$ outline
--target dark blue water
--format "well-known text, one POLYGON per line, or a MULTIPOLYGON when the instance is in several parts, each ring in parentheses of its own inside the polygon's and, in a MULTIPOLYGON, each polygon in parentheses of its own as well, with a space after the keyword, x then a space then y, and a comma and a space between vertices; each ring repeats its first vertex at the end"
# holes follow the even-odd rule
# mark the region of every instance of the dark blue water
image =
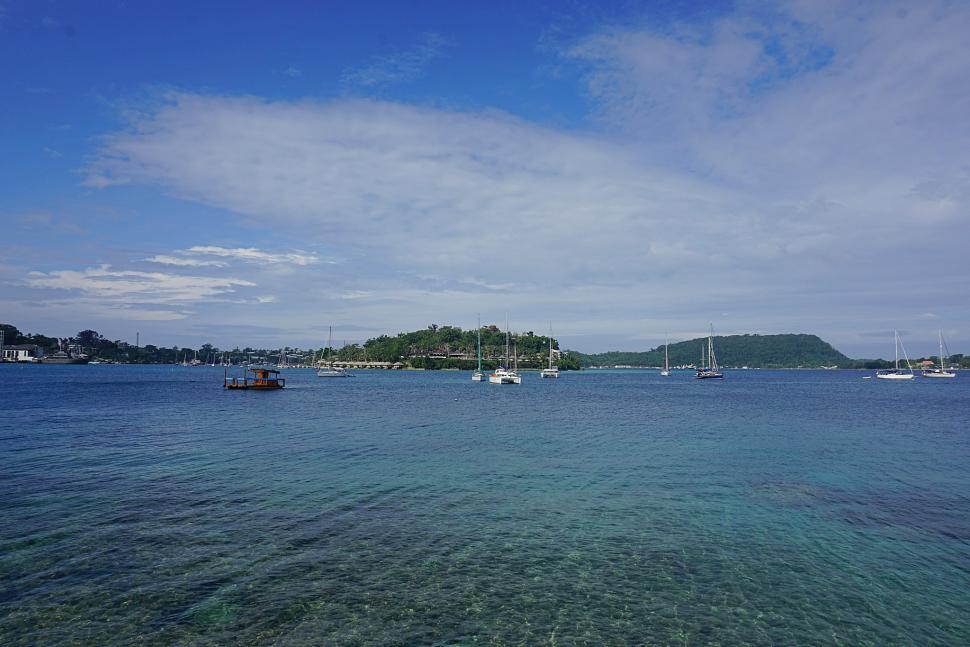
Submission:
POLYGON ((288 371, 288 388, 278 392, 224 392, 221 370, 172 367, 0 366, 0 645, 397 644, 970 645, 970 377, 900 384, 861 379, 862 373, 838 371, 734 371, 723 382, 695 381, 687 373, 664 378, 647 371, 589 371, 543 382, 529 373, 520 387, 471 383, 468 373, 373 372, 346 380, 321 380, 305 369, 288 371))

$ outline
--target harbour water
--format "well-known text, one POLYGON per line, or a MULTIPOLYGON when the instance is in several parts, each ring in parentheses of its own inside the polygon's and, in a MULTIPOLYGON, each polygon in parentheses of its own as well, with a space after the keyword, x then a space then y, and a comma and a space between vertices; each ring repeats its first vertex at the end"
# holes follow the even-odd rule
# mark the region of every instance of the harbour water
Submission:
POLYGON ((521 387, 472 383, 467 372, 360 372, 354 379, 320 380, 309 370, 287 370, 287 388, 277 392, 227 392, 220 388, 223 369, 137 366, 1 366, 0 373, 0 641, 1 645, 454 645, 487 644, 812 645, 968 645, 970 629, 970 378, 902 383, 865 380, 855 371, 729 371, 724 381, 695 381, 687 371, 664 379, 654 371, 587 371, 548 381, 528 372, 521 387))

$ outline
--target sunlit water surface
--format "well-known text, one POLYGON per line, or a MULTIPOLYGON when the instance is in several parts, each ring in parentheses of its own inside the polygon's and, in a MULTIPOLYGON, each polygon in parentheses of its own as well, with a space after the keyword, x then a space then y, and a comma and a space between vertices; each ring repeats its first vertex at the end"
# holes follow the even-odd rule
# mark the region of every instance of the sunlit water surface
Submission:
POLYGON ((543 381, 531 372, 520 387, 471 383, 468 372, 360 372, 354 379, 321 380, 308 370, 287 370, 288 388, 278 392, 227 392, 221 389, 222 368, 5 365, 0 374, 0 645, 37 645, 382 644, 968 645, 970 633, 970 376, 941 382, 885 383, 848 371, 732 371, 723 382, 694 381, 687 372, 664 378, 652 371, 588 371, 543 381))

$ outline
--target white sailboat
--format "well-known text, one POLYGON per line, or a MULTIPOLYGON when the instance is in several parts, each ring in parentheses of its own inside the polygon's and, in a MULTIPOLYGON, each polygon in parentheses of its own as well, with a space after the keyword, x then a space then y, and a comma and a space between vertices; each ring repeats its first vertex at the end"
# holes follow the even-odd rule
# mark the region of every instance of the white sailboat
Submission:
POLYGON ((707 346, 707 360, 705 364, 704 349, 702 345, 702 352, 701 363, 696 372, 695 379, 722 379, 723 375, 720 371, 714 351, 713 340, 713 326, 711 325, 707 346))
POLYGON ((907 355, 897 331, 894 329, 895 351, 895 369, 885 369, 877 371, 876 377, 879 379, 896 380, 912 380, 915 376, 907 355), (907 366, 906 370, 900 369, 899 364, 899 352, 901 346, 907 366))
POLYGON ((332 345, 332 326, 329 326, 328 343, 327 350, 330 360, 327 366, 320 368, 317 372, 318 377, 330 378, 335 377, 350 377, 351 375, 347 373, 345 369, 336 367, 334 367, 332 357, 333 352, 332 345))
POLYGON ((552 327, 550 322, 549 348, 548 367, 543 369, 540 373, 540 378, 559 378, 560 374, 558 367, 554 365, 553 356, 552 333, 552 327))
POLYGON ((478 320, 477 343, 477 367, 472 376, 472 381, 481 382, 484 380, 484 374, 482 370, 481 340, 481 329, 480 314, 478 320))
POLYGON ((521 384, 522 378, 515 370, 509 368, 510 360, 510 341, 509 324, 507 318, 506 343, 506 349, 505 364, 494 371, 489 376, 489 383, 494 384, 521 384))
POLYGON ((669 376, 670 374, 669 366, 668 345, 668 339, 665 334, 665 358, 664 367, 660 374, 662 376, 669 376))
POLYGON ((938 368, 927 369, 922 371, 922 377, 937 378, 956 378, 956 373, 947 370, 946 365, 946 361, 947 355, 944 354, 944 342, 942 336, 942 329, 939 332, 939 353, 940 367, 938 368))

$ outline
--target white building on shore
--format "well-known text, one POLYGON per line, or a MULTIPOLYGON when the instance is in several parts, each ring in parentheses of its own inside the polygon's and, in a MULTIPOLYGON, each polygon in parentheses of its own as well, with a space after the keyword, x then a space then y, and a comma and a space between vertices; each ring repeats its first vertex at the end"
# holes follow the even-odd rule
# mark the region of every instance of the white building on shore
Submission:
POLYGON ((43 356, 43 348, 37 345, 31 344, 18 344, 14 345, 3 345, 0 349, 0 361, 9 362, 38 362, 43 356))

